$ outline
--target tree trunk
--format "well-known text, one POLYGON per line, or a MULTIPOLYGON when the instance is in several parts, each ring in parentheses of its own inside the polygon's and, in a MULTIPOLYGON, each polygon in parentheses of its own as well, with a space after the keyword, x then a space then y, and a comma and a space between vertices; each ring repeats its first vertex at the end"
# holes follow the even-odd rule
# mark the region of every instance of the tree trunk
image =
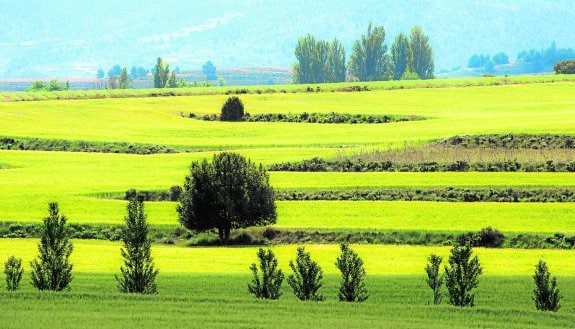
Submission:
POLYGON ((219 227, 218 229, 218 233, 221 246, 222 244, 223 246, 226 242, 227 241, 224 236, 224 231, 223 227, 219 227))

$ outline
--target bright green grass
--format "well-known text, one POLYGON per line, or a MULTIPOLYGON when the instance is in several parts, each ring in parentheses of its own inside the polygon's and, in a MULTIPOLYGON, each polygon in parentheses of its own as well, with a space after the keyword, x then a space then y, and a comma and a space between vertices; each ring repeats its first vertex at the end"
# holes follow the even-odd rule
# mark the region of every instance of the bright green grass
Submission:
POLYGON ((120 141, 159 144, 202 149, 261 148, 270 147, 306 147, 377 146, 400 145, 404 142, 421 142, 458 134, 475 134, 516 132, 529 133, 575 133, 575 100, 572 96, 574 82, 478 87, 461 88, 417 89, 347 93, 314 93, 242 95, 246 110, 251 113, 275 112, 296 113, 307 111, 415 115, 430 116, 430 120, 375 125, 266 123, 243 123, 207 122, 180 117, 180 112, 217 113, 227 96, 200 96, 160 98, 116 99, 2 103, 0 107, 0 130, 4 135, 96 141, 120 141))
MULTIPOLYGON (((204 153, 140 156, 134 155, 49 152, 0 151, 0 162, 12 167, 0 171, 0 211, 0 221, 40 222, 46 215, 48 202, 58 201, 63 212, 73 223, 93 223, 122 224, 125 213, 125 202, 98 198, 93 196, 109 193, 121 194, 130 188, 150 190, 166 190, 169 186, 182 183, 191 160, 212 155, 204 153)), ((291 228, 344 229, 465 231, 479 229, 490 225, 506 232, 575 232, 575 206, 571 203, 522 203, 518 204, 500 203, 367 202, 278 202, 278 226, 291 228)), ((396 187, 405 188, 459 186, 504 187, 573 187, 572 173, 299 173, 271 172, 271 184, 279 189, 328 189, 396 187)), ((148 218, 152 224, 177 226, 176 203, 147 203, 148 218)), ((277 157, 291 157, 289 150, 279 149, 276 153, 272 150, 245 150, 256 161, 271 162, 277 157)))
MULTIPOLYGON (((257 247, 206 247, 186 248, 173 246, 155 245, 152 248, 152 255, 161 273, 183 274, 198 273, 231 274, 249 273, 250 264, 257 261, 257 247)), ((554 274, 562 276, 575 276, 575 253, 571 250, 539 250, 474 248, 481 261, 485 275, 531 275, 538 259, 544 259, 554 274)), ((363 258, 366 270, 370 275, 416 275, 423 274, 427 256, 431 253, 435 253, 447 259, 449 247, 396 246, 386 245, 353 245, 353 249, 363 258)), ((109 273, 117 271, 121 264, 120 248, 122 243, 94 240, 73 240, 74 250, 70 259, 75 271, 85 273, 109 273)), ((0 239, 0 260, 6 259, 12 254, 22 259, 25 270, 29 270, 29 262, 36 257, 39 239, 0 239)), ((319 264, 326 274, 338 274, 334 263, 340 251, 338 245, 307 245, 306 249, 319 264)), ((289 260, 295 258, 296 245, 280 245, 272 247, 279 261, 280 268, 289 272, 289 260)))
MULTIPOLYGON (((0 328, 34 327, 41 323, 43 327, 75 328, 80 322, 83 328, 154 328, 160 326, 181 327, 234 328, 299 328, 306 326, 317 328, 345 327, 350 328, 387 327, 400 328, 428 327, 449 328, 501 327, 506 328, 561 328, 570 326, 575 320, 572 310, 575 305, 575 254, 571 251, 548 250, 474 249, 484 269, 477 292, 475 309, 460 309, 446 305, 430 306, 431 292, 425 284, 423 268, 430 253, 438 253, 446 258, 450 249, 446 247, 424 247, 365 245, 352 246, 364 260, 368 275, 366 285, 371 297, 364 303, 352 305, 338 302, 336 297, 339 279, 334 262, 339 253, 338 247, 333 245, 307 245, 306 248, 326 273, 322 292, 328 300, 320 303, 305 303, 297 301, 284 281, 283 295, 279 301, 259 301, 247 293, 246 285, 250 279, 249 264, 256 261, 256 248, 185 248, 162 246, 152 246, 152 253, 160 273, 157 280, 160 293, 155 296, 138 296, 116 293, 114 274, 118 274, 121 263, 119 252, 120 244, 100 241, 75 241, 71 261, 74 266, 74 279, 69 293, 36 292, 28 283, 29 261, 35 258, 37 239, 1 239, 0 259, 6 259, 11 253, 23 258, 26 271, 21 290, 16 292, 0 291, 0 301, 6 311, 0 319, 0 328), (558 283, 563 295, 562 308, 558 313, 550 314, 535 311, 531 300, 532 282, 531 275, 539 258, 546 260, 553 274, 559 276, 558 283)), ((283 270, 289 275, 288 261, 295 257, 296 245, 273 247, 283 270)))

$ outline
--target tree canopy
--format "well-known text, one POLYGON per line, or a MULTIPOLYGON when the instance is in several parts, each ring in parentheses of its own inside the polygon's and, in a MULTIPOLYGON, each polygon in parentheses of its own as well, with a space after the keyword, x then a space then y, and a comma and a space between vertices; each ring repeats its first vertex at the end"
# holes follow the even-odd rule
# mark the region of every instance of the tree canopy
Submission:
POLYGON ((295 54, 298 62, 294 64, 294 83, 315 83, 338 82, 345 81, 346 74, 345 59, 345 49, 336 38, 331 43, 323 40, 317 40, 312 35, 308 35, 299 39, 296 47, 295 54))
POLYGON ((217 230, 221 244, 226 243, 229 239, 231 229, 262 225, 269 225, 275 223, 277 217, 273 190, 269 183, 269 176, 262 166, 257 167, 251 161, 236 153, 223 152, 215 155, 210 163, 206 160, 192 162, 190 169, 190 173, 185 179, 183 190, 177 210, 179 217, 179 222, 187 228, 199 232, 217 230))
POLYGON ((420 79, 430 79, 434 77, 434 65, 433 52, 427 36, 419 25, 412 28, 410 38, 410 48, 412 56, 412 70, 418 75, 420 79))
POLYGON ((351 74, 360 81, 386 80, 385 73, 388 59, 386 54, 387 50, 387 45, 385 45, 385 31, 383 25, 373 28, 370 22, 366 35, 362 35, 360 39, 355 41, 353 47, 348 66, 351 74))

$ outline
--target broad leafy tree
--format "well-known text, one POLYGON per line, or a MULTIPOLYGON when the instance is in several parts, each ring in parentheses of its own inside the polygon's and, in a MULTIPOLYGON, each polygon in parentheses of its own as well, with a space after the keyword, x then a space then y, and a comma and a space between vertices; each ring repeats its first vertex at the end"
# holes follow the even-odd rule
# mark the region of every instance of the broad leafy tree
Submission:
POLYGON ((215 155, 210 163, 206 160, 193 162, 190 168, 190 173, 185 179, 179 205, 177 209, 180 223, 189 229, 200 232, 217 230, 221 244, 226 243, 229 239, 231 229, 262 225, 269 225, 275 223, 277 217, 273 190, 269 183, 269 177, 263 166, 256 167, 251 161, 236 153, 223 152, 215 155))
POLYGON ((412 28, 410 38, 410 47, 412 58, 411 69, 418 75, 420 79, 432 79, 434 76, 434 63, 432 47, 429 43, 428 36, 425 34, 420 26, 416 26, 412 28))
POLYGON ((125 217, 126 226, 123 230, 122 234, 122 238, 124 246, 121 250, 121 254, 124 260, 124 265, 120 270, 122 275, 116 277, 118 284, 118 288, 120 292, 128 293, 157 294, 157 287, 155 279, 159 271, 154 268, 153 258, 151 256, 151 242, 148 238, 148 227, 146 215, 144 211, 144 203, 138 195, 129 200, 127 207, 127 214, 125 217))
POLYGON ((449 258, 449 267, 445 266, 446 285, 449 295, 449 304, 462 307, 467 306, 474 306, 474 302, 475 294, 471 292, 478 286, 478 277, 483 273, 477 256, 471 258, 472 248, 469 244, 462 246, 456 246, 452 248, 449 258))
POLYGON ((23 275, 22 259, 12 256, 4 263, 4 273, 6 277, 6 289, 10 291, 14 291, 18 289, 21 280, 23 275))
POLYGON ((38 247, 39 254, 38 259, 31 262, 32 271, 31 276, 31 284, 39 290, 49 290, 58 291, 67 290, 72 280, 72 266, 68 261, 73 249, 71 242, 69 240, 69 234, 65 216, 60 215, 57 202, 49 203, 49 216, 44 219, 40 243, 38 247))
POLYGON ((158 56, 156 65, 154 68, 154 87, 157 88, 164 88, 166 85, 169 78, 169 64, 165 63, 164 61, 160 56, 159 58, 158 56))
POLYGON ((281 295, 281 286, 284 276, 281 270, 277 268, 278 262, 272 250, 260 248, 257 254, 259 261, 259 271, 257 266, 254 262, 250 268, 253 275, 252 283, 248 283, 248 291, 258 298, 265 299, 278 299, 281 295))
POLYGON ((351 74, 360 81, 369 81, 382 80, 386 79, 386 65, 388 62, 386 54, 387 50, 385 43, 385 31, 383 26, 373 27, 370 22, 366 35, 362 35, 360 39, 355 41, 348 65, 351 74))
POLYGON ((392 74, 394 80, 400 80, 404 74, 409 69, 408 65, 412 62, 411 55, 411 50, 407 36, 402 33, 397 34, 393 43, 391 47, 390 53, 392 68, 392 74))

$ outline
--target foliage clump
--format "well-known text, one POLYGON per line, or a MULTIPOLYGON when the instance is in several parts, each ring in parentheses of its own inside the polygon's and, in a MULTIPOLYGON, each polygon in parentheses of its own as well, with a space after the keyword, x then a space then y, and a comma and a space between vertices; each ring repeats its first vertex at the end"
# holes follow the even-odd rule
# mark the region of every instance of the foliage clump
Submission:
POLYGON ((242 121, 244 114, 244 106, 241 100, 236 96, 230 96, 223 105, 221 109, 220 120, 223 121, 242 121))
POLYGON ((4 273, 6 276, 6 289, 10 291, 14 291, 18 289, 23 273, 22 263, 22 259, 16 258, 15 256, 11 256, 4 264, 4 273))
POLYGON ((310 253, 305 252, 305 248, 299 247, 297 250, 296 263, 290 261, 290 266, 293 272, 293 274, 288 277, 287 280, 297 298, 304 301, 321 301, 325 298, 318 292, 322 285, 321 281, 323 277, 323 272, 321 268, 316 262, 311 259, 310 253))
POLYGON ((341 254, 337 259, 335 265, 340 270, 342 277, 338 296, 340 301, 351 302, 364 302, 368 297, 368 293, 365 284, 365 280, 366 272, 363 265, 363 261, 359 256, 359 255, 352 250, 347 243, 340 244, 341 254))
POLYGON ((428 258, 428 263, 425 269, 427 276, 427 283, 429 287, 433 290, 433 303, 436 305, 441 303, 442 297, 441 289, 444 282, 444 275, 440 273, 440 266, 442 262, 442 257, 432 254, 428 258))
POLYGON ((250 268, 253 274, 253 278, 251 283, 248 283, 248 291, 258 298, 265 299, 278 299, 282 294, 280 290, 284 277, 282 270, 277 268, 278 262, 272 250, 268 249, 267 251, 260 247, 257 254, 259 261, 259 266, 261 273, 261 277, 260 277, 257 265, 253 263, 250 268))
POLYGON ((540 260, 536 266, 536 269, 533 277, 535 285, 533 300, 537 310, 547 311, 551 311, 555 312, 559 310, 560 306, 560 300, 562 297, 558 288, 557 287, 556 277, 550 278, 550 273, 546 264, 543 260, 540 260))
POLYGON ((556 74, 575 74, 575 60, 561 60, 563 61, 556 62, 553 67, 556 74))
POLYGON ((132 293, 153 294, 157 293, 157 286, 155 279, 159 272, 154 266, 153 259, 151 256, 151 243, 147 236, 148 234, 148 226, 144 209, 144 202, 136 196, 130 200, 127 206, 127 216, 125 216, 126 226, 122 234, 122 238, 124 246, 121 250, 121 254, 124 260, 124 266, 120 268, 121 276, 116 276, 119 291, 125 293, 132 293))
POLYGON ((217 230, 221 243, 225 244, 229 240, 231 229, 274 224, 277 217, 273 190, 269 183, 269 176, 262 166, 257 167, 251 161, 236 153, 224 152, 214 155, 211 163, 206 160, 191 163, 190 173, 185 179, 182 192, 180 196, 180 203, 177 208, 180 223, 188 229, 203 232, 217 230))
POLYGON ((44 219, 40 244, 38 246, 39 254, 38 259, 32 261, 31 266, 32 267, 31 280, 32 285, 39 290, 49 290, 58 291, 67 290, 72 280, 72 266, 68 260, 74 248, 69 240, 68 228, 66 224, 66 216, 60 215, 57 203, 53 202, 49 204, 49 216, 44 219))
POLYGON ((474 306, 474 302, 475 294, 471 292, 478 286, 478 277, 483 273, 477 255, 471 259, 472 249, 471 245, 468 244, 464 246, 456 246, 452 248, 449 258, 449 267, 445 266, 446 285, 449 295, 449 304, 462 307, 468 306, 470 307, 474 306))

